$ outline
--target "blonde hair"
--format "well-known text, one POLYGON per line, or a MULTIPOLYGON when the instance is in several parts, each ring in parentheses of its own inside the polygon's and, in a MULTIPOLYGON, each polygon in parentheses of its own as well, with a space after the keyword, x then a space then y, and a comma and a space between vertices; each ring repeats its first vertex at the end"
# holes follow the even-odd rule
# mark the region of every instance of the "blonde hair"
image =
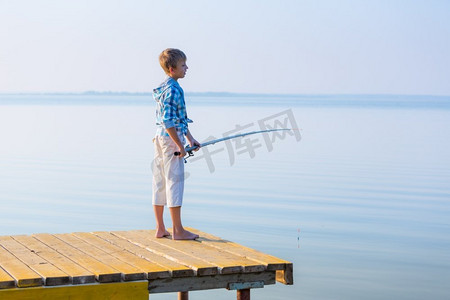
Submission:
POLYGON ((176 68, 177 63, 181 60, 182 60, 186 61, 187 57, 186 56, 181 50, 172 48, 167 48, 160 54, 159 59, 160 64, 166 74, 169 74, 169 70, 171 68, 169 67, 176 68))

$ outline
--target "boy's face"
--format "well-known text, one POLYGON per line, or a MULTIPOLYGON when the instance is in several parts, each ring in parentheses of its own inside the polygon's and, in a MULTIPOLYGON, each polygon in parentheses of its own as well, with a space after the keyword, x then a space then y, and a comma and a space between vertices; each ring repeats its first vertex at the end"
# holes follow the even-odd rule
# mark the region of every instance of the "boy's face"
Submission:
POLYGON ((170 73, 169 76, 176 80, 180 78, 184 78, 188 67, 185 60, 179 60, 175 68, 171 67, 170 67, 169 71, 170 73))

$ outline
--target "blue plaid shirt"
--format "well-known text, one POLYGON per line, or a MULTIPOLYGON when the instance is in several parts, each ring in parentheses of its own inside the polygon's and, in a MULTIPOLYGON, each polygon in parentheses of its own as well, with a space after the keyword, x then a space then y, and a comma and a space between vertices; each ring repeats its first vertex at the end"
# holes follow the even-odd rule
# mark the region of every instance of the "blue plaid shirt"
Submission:
POLYGON ((176 80, 170 77, 168 77, 159 87, 153 90, 153 97, 157 103, 156 112, 156 125, 158 126, 156 135, 169 135, 165 129, 175 127, 178 132, 186 136, 188 129, 188 123, 193 123, 187 116, 183 90, 176 80))

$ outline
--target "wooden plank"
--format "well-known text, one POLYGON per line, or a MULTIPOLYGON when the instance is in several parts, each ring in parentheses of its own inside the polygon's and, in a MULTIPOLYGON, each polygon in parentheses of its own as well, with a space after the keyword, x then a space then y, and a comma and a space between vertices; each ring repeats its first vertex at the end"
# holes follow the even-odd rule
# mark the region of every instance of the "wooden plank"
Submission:
POLYGON ((255 281, 251 282, 238 282, 230 283, 227 288, 229 290, 241 290, 246 289, 263 288, 264 286, 264 281, 255 281))
POLYGON ((245 257, 249 259, 266 265, 268 270, 284 270, 286 264, 290 264, 290 262, 261 252, 254 249, 250 248, 244 246, 221 238, 192 228, 186 229, 199 235, 200 237, 198 240, 203 244, 213 247, 217 249, 225 251, 241 256, 245 257))
POLYGON ((11 288, 15 287, 15 283, 14 278, 13 278, 4 270, 0 267, 0 289, 4 289, 11 288))
POLYGON ((43 285, 43 280, 40 276, 21 261, 0 245, 0 264, 1 268, 8 272, 15 281, 16 285, 19 287, 26 287, 39 286, 43 285))
POLYGON ((67 243, 88 255, 95 258, 101 262, 117 270, 122 273, 122 280, 127 281, 134 281, 141 280, 145 279, 145 273, 133 266, 112 256, 101 249, 94 246, 79 238, 72 234, 55 234, 56 237, 67 243))
POLYGON ((277 270, 277 281, 278 281, 284 284, 293 285, 293 265, 291 262, 275 257, 230 241, 222 239, 219 237, 191 228, 186 229, 193 232, 201 236, 198 240, 206 245, 219 249, 227 251, 234 254, 239 255, 266 265, 268 270, 277 270))
POLYGON ((65 256, 61 254, 55 250, 31 236, 23 235, 17 236, 12 236, 14 239, 41 257, 56 266, 70 276, 72 284, 78 284, 95 283, 95 275, 91 272, 80 266, 65 256))
POLYGON ((218 273, 218 268, 214 265, 210 263, 206 262, 201 259, 186 254, 182 252, 166 246, 160 244, 152 240, 152 237, 144 237, 137 231, 116 231, 111 233, 115 235, 128 240, 133 243, 170 260, 177 262, 181 264, 189 266, 191 269, 195 270, 198 276, 212 275, 218 273))
POLYGON ((133 282, 107 283, 98 284, 61 286, 55 287, 46 287, 19 289, 17 288, 5 290, 0 290, 0 299, 5 300, 35 300, 40 299, 63 300, 69 300, 67 299, 78 300, 92 299, 99 300, 121 300, 125 299, 142 300, 149 300, 148 289, 148 281, 135 281, 133 282))
POLYGON ((32 235, 37 239, 58 252, 70 258, 70 259, 84 268, 95 274, 97 281, 104 283, 109 282, 116 282, 121 280, 121 273, 115 269, 103 263, 66 243, 65 242, 50 234, 47 234, 38 234, 32 235))
POLYGON ((174 240, 166 238, 155 238, 155 230, 139 230, 138 232, 140 238, 146 238, 151 237, 154 242, 158 243, 202 260, 219 267, 221 274, 226 274, 246 272, 260 272, 266 269, 265 265, 248 259, 244 257, 235 255, 229 252, 203 245, 201 242, 188 240, 174 240))
POLYGON ((180 278, 157 279, 149 282, 149 290, 150 294, 171 292, 204 290, 209 289, 228 288, 230 283, 239 283, 263 281, 265 285, 275 284, 275 271, 264 271, 266 272, 252 273, 230 274, 226 274, 207 276, 180 278))
POLYGON ((151 262, 159 265, 170 272, 172 277, 187 277, 195 275, 193 270, 186 266, 170 260, 158 255, 132 243, 127 240, 111 234, 110 232, 94 232, 95 235, 105 240, 106 241, 124 249, 127 251, 136 255, 151 262))
POLYGON ((133 254, 122 248, 112 244, 91 233, 81 232, 79 233, 74 233, 75 236, 79 238, 93 246, 101 249, 107 253, 122 261, 126 262, 131 265, 143 272, 145 272, 145 278, 147 279, 166 278, 170 277, 170 272, 166 269, 157 264, 148 261, 138 256, 133 254))
POLYGON ((8 237, 0 237, 0 244, 7 250, 15 256, 43 278, 44 284, 49 286, 58 285, 62 285, 70 283, 70 277, 65 273, 46 260, 36 254, 15 240, 11 237, 7 236, 8 237))
POLYGON ((293 265, 291 262, 290 264, 286 264, 284 270, 277 270, 276 273, 276 280, 281 283, 288 285, 293 285, 293 265))

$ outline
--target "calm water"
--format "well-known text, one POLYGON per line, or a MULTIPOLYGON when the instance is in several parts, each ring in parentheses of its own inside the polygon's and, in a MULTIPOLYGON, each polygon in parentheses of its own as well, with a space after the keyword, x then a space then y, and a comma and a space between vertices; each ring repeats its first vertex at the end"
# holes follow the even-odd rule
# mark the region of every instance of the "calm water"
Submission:
MULTIPOLYGON (((450 112, 448 99, 412 97, 408 108, 408 95, 395 105, 388 96, 356 96, 336 96, 296 99, 261 97, 259 106, 257 96, 248 98, 212 97, 192 97, 189 113, 194 122, 190 130, 200 140, 235 130, 237 124, 245 131, 258 130, 262 121, 288 125, 295 121, 303 138, 299 143, 293 135, 275 136, 272 143, 267 143, 262 136, 252 136, 251 148, 236 144, 217 144, 208 148, 211 157, 200 151, 188 164, 183 218, 185 224, 289 260, 294 263, 294 286, 272 285, 252 292, 255 299, 450 299, 450 259, 450 112)), ((154 227, 151 199, 151 163, 153 152, 151 140, 154 132, 154 105, 143 96, 22 96, 0 96, 0 198, 1 204, 0 235, 105 230, 122 230, 154 227)), ((216 290, 191 293, 191 299, 235 299, 234 291, 216 290)), ((173 299, 175 295, 152 295, 152 299, 173 299)))

